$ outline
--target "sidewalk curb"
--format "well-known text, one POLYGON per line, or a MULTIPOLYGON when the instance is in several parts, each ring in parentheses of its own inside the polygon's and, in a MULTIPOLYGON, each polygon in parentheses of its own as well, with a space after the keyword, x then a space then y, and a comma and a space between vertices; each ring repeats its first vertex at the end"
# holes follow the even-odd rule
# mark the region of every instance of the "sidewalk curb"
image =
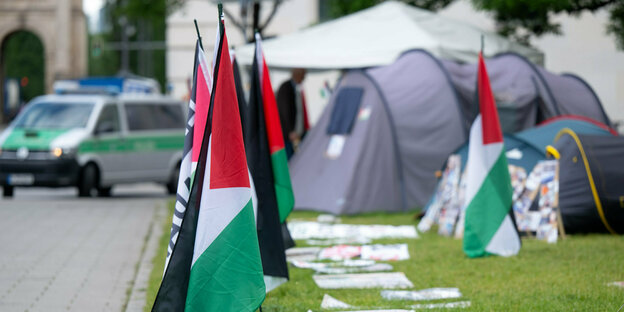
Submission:
POLYGON ((146 291, 151 271, 153 267, 152 259, 156 254, 158 247, 158 243, 163 231, 162 220, 166 217, 167 211, 164 203, 158 203, 150 227, 145 248, 137 265, 138 266, 136 276, 133 282, 132 288, 130 291, 129 298, 125 310, 127 312, 142 312, 146 302, 146 291))

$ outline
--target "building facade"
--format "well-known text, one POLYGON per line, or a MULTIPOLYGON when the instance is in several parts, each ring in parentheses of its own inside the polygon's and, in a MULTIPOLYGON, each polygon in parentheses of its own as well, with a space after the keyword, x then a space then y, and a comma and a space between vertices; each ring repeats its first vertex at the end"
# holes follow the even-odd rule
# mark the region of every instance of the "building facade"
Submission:
MULTIPOLYGON (((217 7, 214 2, 206 0, 189 0, 179 9, 167 18, 167 80, 170 85, 171 93, 176 98, 184 97, 188 93, 189 83, 192 72, 195 42, 197 37, 193 20, 197 20, 202 37, 205 51, 210 55, 214 48, 218 18, 217 7)), ((273 18, 264 31, 264 36, 274 36, 292 32, 318 22, 318 1, 302 0, 290 0, 282 2, 273 18)), ((230 48, 234 49, 247 43, 242 33, 227 16, 225 21, 230 48)), ((238 20, 240 10, 239 1, 225 2, 225 8, 238 20)), ((266 20, 271 10, 273 1, 262 1, 261 21, 266 20)), ((274 88, 278 86, 274 80, 274 88)), ((251 17, 251 11, 247 15, 251 17)), ((278 76, 283 80, 283 76, 278 76)))
POLYGON ((0 42, 4 41, 11 33, 21 30, 30 31, 39 37, 44 46, 46 67, 46 91, 51 92, 54 79, 71 78, 85 76, 87 69, 87 36, 86 19, 82 9, 82 0, 2 0, 0 4, 0 42))
MULTIPOLYGON (((18 31, 28 31, 34 34, 41 40, 44 52, 45 68, 45 92, 51 92, 54 80, 58 79, 79 77, 85 75, 87 71, 87 36, 86 19, 82 9, 82 0, 1 0, 0 5, 0 46, 14 33, 18 31)), ((1 70, 0 73, 0 81, 4 81, 1 70)), ((1 92, 0 100, 4 99, 4 92, 1 92)), ((0 60, 2 60, 2 49, 0 49, 0 60)), ((4 83, 0 83, 0 91, 1 91, 4 83)))

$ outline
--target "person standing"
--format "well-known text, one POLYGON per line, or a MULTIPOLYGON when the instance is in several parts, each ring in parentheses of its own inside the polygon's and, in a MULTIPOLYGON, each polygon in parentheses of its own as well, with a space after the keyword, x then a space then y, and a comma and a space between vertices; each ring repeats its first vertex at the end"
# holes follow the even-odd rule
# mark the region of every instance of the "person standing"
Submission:
POLYGON ((301 68, 296 68, 292 70, 291 79, 283 83, 278 90, 277 99, 278 108, 284 139, 286 152, 289 160, 293 154, 295 148, 302 139, 309 128, 309 124, 306 107, 305 97, 302 84, 306 73, 305 69, 301 68))

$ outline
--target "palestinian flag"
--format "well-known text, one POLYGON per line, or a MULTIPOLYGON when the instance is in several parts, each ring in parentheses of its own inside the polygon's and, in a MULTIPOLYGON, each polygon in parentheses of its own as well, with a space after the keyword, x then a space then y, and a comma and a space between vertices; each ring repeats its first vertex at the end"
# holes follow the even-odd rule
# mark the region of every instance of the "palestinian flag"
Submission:
POLYGON ((265 298, 265 288, 251 196, 251 191, 235 88, 225 29, 221 20, 219 47, 215 62, 213 89, 194 180, 189 198, 189 203, 181 225, 181 228, 152 311, 256 311, 265 298))
POLYGON ((280 224, 279 196, 285 197, 290 203, 289 209, 292 210, 292 193, 278 192, 278 185, 280 181, 290 187, 290 182, 280 123, 278 116, 277 107, 269 78, 269 74, 262 55, 260 36, 256 34, 256 52, 252 67, 251 86, 247 116, 246 147, 248 164, 258 197, 258 217, 257 230, 267 293, 288 280, 288 272, 282 235, 282 228, 280 224))
POLYGON ((494 98, 483 58, 480 53, 478 72, 478 93, 480 112, 473 124, 470 132, 468 157, 466 170, 467 170, 465 225, 463 243, 463 249, 468 257, 478 257, 490 254, 509 256, 517 254, 521 245, 520 239, 511 215, 512 199, 512 191, 502 134, 494 98))
POLYGON ((254 60, 253 70, 257 72, 252 79, 258 79, 260 96, 257 100, 261 100, 262 106, 264 110, 264 116, 268 141, 276 195, 280 219, 280 223, 283 223, 294 207, 294 199, 283 137, 276 100, 270 80, 268 68, 265 61, 261 45, 261 38, 259 34, 256 34, 256 48, 254 60))
POLYGON ((203 135, 210 98, 209 86, 212 86, 211 70, 206 60, 200 41, 198 40, 196 44, 194 63, 193 80, 190 97, 188 114, 185 132, 185 138, 183 156, 180 167, 175 208, 172 222, 170 238, 168 246, 165 268, 168 266, 170 256, 177 239, 184 214, 186 210, 190 193, 192 181, 198 158, 201 145, 201 139, 203 135))

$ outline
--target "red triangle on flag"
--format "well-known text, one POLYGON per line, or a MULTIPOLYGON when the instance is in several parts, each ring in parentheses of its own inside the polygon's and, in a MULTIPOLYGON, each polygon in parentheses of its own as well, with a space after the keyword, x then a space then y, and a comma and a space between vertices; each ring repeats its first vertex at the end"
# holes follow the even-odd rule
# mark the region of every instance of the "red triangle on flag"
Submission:
POLYGON ((234 79, 230 57, 227 37, 223 29, 220 49, 217 55, 217 65, 215 69, 215 86, 213 92, 213 101, 212 126, 210 160, 210 189, 236 187, 250 187, 245 151, 243 141, 241 124, 234 79))
MULTIPOLYGON (((257 61, 259 67, 261 67, 258 72, 262 73, 261 82, 263 106, 265 116, 268 140, 271 154, 284 148, 285 146, 282 131, 275 95, 271 83, 268 67, 265 62, 263 54, 262 54, 257 61)), ((258 35, 256 40, 261 40, 258 35)))
MULTIPOLYGON (((198 61, 197 64, 197 70, 195 104, 195 115, 193 137, 193 145, 192 156, 191 158, 192 162, 197 162, 199 158, 201 143, 204 136, 204 130, 206 126, 206 122, 210 103, 210 92, 204 74, 204 69, 198 61)), ((200 49, 197 53, 204 53, 200 49)))
POLYGON ((482 53, 479 54, 478 77, 478 91, 480 112, 482 117, 482 124, 483 144, 503 142, 503 138, 493 93, 491 87, 485 64, 483 58, 482 53))

